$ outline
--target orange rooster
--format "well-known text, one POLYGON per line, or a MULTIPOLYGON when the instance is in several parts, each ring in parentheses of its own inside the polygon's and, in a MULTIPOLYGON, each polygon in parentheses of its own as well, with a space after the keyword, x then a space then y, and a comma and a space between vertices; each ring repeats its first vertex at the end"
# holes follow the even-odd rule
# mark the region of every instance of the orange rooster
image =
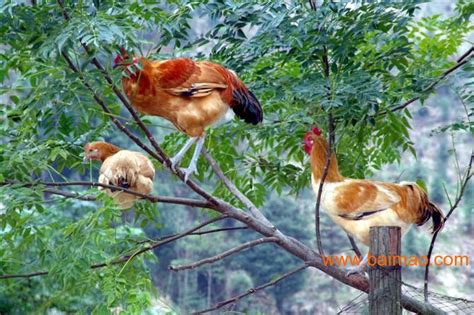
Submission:
MULTIPOLYGON (((154 167, 148 158, 142 154, 134 151, 123 150, 116 146, 106 142, 99 141, 86 144, 84 148, 84 159, 97 160, 103 163, 100 169, 99 183, 117 186, 129 189, 144 194, 148 194, 152 192, 153 188, 153 181, 155 173, 154 167)), ((123 210, 132 207, 135 200, 139 199, 139 196, 129 194, 124 192, 105 189, 104 191, 115 200, 115 201, 123 210)))
POLYGON ((122 80, 123 88, 132 105, 140 112, 144 114, 162 117, 172 122, 176 128, 191 137, 180 151, 171 159, 173 170, 178 165, 192 145, 196 144, 195 150, 189 166, 184 171, 186 181, 196 169, 196 163, 204 143, 206 127, 226 122, 232 119, 235 114, 249 124, 259 124, 263 118, 262 108, 255 96, 233 72, 218 64, 206 61, 196 61, 186 58, 158 61, 135 57, 130 60, 126 52, 122 49, 122 53, 115 58, 113 67, 121 67, 125 74, 122 80))
MULTIPOLYGON (((336 155, 332 153, 327 175, 324 182, 321 198, 321 206, 335 223, 342 227, 345 231, 359 240, 366 245, 369 246, 369 231, 371 226, 399 226, 403 235, 412 224, 422 225, 432 218, 433 224, 433 233, 441 229, 444 223, 444 216, 440 208, 430 202, 426 193, 416 183, 402 182, 398 184, 366 180, 345 178, 339 172, 336 155)), ((304 138, 304 149, 310 157, 313 189, 317 195, 320 183, 326 163, 328 144, 317 127, 307 132, 304 138)))

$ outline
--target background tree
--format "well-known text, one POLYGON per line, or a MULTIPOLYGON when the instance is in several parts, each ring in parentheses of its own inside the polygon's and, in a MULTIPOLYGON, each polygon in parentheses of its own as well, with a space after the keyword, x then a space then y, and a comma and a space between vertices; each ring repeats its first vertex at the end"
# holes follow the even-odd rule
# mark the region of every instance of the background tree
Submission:
MULTIPOLYGON (((1 77, 4 104, 1 108, 0 190, 3 197, 0 213, 0 269, 4 284, 0 289, 2 312, 22 313, 55 309, 65 312, 109 312, 115 306, 132 313, 157 304, 160 291, 168 294, 178 306, 175 311, 197 310, 238 294, 247 285, 257 286, 303 262, 321 268, 318 256, 308 250, 313 245, 313 196, 305 190, 309 186, 309 168, 300 144, 303 135, 313 123, 328 131, 334 129, 334 148, 345 176, 366 177, 384 168, 385 165, 410 159, 406 153, 420 156, 426 151, 415 148, 414 134, 424 126, 411 126, 424 113, 415 111, 416 101, 424 102, 436 87, 457 76, 448 84, 460 103, 445 113, 454 113, 435 131, 436 136, 428 143, 444 143, 439 150, 444 160, 453 143, 472 143, 472 45, 456 60, 452 60, 462 45, 470 42, 472 4, 459 0, 451 17, 436 15, 416 19, 417 2, 355 4, 325 2, 312 9, 309 1, 169 1, 159 5, 146 2, 133 4, 113 1, 3 3, 0 30, 2 36, 1 77), (197 181, 185 184, 167 168, 167 155, 174 155, 186 137, 175 132, 168 123, 156 118, 135 118, 120 99, 120 73, 110 68, 119 46, 153 58, 190 57, 211 59, 236 70, 256 93, 264 106, 265 120, 262 125, 252 127, 237 121, 209 131, 205 145, 231 183, 251 201, 229 190, 207 161, 200 161, 197 181), (92 181, 97 177, 96 164, 81 164, 82 145, 91 140, 106 139, 128 149, 143 149, 154 158, 158 170, 156 190, 160 203, 143 200, 127 216, 95 188, 39 185, 40 182, 92 181), (175 266, 211 256, 262 236, 278 238, 277 244, 264 244, 241 253, 229 264, 227 261, 198 271, 165 272, 169 265, 175 266), (191 236, 178 243, 158 248, 160 243, 144 242, 192 227, 195 220, 201 222, 217 216, 220 211, 231 218, 217 224, 226 228, 248 225, 251 228, 203 236, 191 236), (266 222, 251 203, 258 205, 271 223, 266 222), (193 200, 171 199, 162 196, 193 198, 193 200), (451 133, 454 141, 442 135, 451 133)), ((273 299, 267 304, 284 313, 294 307, 292 294, 306 284, 300 281, 302 274, 287 279, 288 287, 277 286, 264 295, 251 297, 260 302, 273 299)), ((350 248, 341 231, 327 228, 330 224, 323 215, 323 245, 330 252, 338 253, 350 248)), ((453 145, 462 160, 446 171, 446 190, 453 195, 457 172, 461 172, 469 148, 453 145)), ((419 176, 429 184, 440 179, 427 167, 408 170, 400 176, 402 180, 419 176)), ((325 294, 321 298, 328 302, 320 311, 335 308, 342 298, 323 280, 325 294)), ((362 278, 343 279, 343 270, 324 270, 341 281, 359 289, 365 288, 362 278)), ((424 253, 429 241, 427 236, 418 236, 411 250, 424 253)), ((473 214, 468 205, 459 212, 465 218, 473 214)), ((308 291, 316 301, 320 291, 308 291)), ((434 194, 440 199, 439 183, 434 194)), ((449 105, 431 104, 446 109, 449 105)), ((240 306, 248 310, 253 304, 240 306)))

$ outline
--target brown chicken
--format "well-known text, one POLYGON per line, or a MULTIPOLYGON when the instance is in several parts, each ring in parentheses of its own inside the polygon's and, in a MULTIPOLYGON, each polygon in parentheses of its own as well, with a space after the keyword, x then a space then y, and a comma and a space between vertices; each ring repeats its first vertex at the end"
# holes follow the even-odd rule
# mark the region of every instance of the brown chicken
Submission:
POLYGON ((249 91, 235 73, 218 64, 206 61, 195 61, 185 58, 157 61, 134 57, 130 61, 126 52, 122 50, 122 54, 117 56, 114 61, 114 67, 120 67, 125 71, 122 80, 123 88, 132 105, 140 112, 144 114, 163 117, 173 123, 177 129, 188 135, 190 139, 178 153, 171 159, 173 168, 177 166, 192 145, 196 144, 195 150, 189 166, 184 170, 186 180, 196 169, 196 163, 205 140, 205 129, 210 126, 226 122, 232 119, 235 114, 247 123, 256 124, 262 121, 263 115, 261 106, 253 93, 249 91))
MULTIPOLYGON (((339 172, 336 155, 332 153, 329 169, 323 185, 323 190, 321 198, 321 206, 335 223, 340 226, 348 233, 356 238, 366 245, 369 246, 369 231, 371 226, 400 226, 403 235, 412 224, 423 225, 431 218, 433 222, 433 233, 441 229, 444 223, 444 216, 442 211, 428 199, 427 193, 415 183, 403 182, 398 184, 368 180, 352 179, 343 177, 339 172)), ((317 195, 325 166, 328 144, 317 127, 307 132, 304 138, 304 149, 310 157, 313 189, 317 195)))
MULTIPOLYGON (((98 183, 117 186, 129 189, 144 194, 148 194, 152 192, 153 188, 153 181, 155 173, 154 167, 148 158, 142 154, 138 152, 123 150, 116 146, 106 142, 99 141, 86 144, 84 148, 84 159, 97 160, 102 162, 98 183)), ((120 191, 116 191, 109 189, 103 189, 107 194, 113 198, 120 208, 125 209, 132 207, 135 201, 141 197, 120 191)))

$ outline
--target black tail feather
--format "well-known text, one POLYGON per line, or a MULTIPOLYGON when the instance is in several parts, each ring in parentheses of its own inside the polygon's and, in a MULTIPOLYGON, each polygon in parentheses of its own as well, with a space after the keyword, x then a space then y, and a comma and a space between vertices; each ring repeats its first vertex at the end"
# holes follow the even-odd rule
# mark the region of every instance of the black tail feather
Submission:
POLYGON ((445 219, 444 215, 441 209, 432 203, 430 201, 430 206, 432 213, 431 211, 431 215, 433 222, 433 233, 437 232, 443 228, 445 219))
POLYGON ((255 125, 259 123, 263 120, 263 113, 262 108, 259 102, 255 96, 251 91, 244 89, 234 89, 232 95, 232 102, 231 106, 234 112, 238 117, 242 119, 247 123, 253 124, 255 125))

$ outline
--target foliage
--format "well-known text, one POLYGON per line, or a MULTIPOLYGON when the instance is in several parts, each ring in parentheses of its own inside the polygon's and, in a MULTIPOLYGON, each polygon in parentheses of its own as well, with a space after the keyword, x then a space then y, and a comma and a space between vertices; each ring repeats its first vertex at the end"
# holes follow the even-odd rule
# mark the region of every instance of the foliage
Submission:
MULTIPOLYGON (((125 146, 131 143, 111 124, 109 115, 103 112, 84 85, 83 78, 110 106, 113 116, 122 118, 131 129, 144 138, 130 118, 123 111, 111 88, 92 64, 92 57, 97 56, 118 85, 122 74, 110 67, 118 46, 152 57, 191 56, 218 61, 236 70, 263 103, 265 114, 265 123, 255 127, 236 121, 208 132, 206 146, 232 180, 256 205, 263 205, 272 192, 296 195, 310 183, 307 160, 301 148, 301 138, 311 124, 316 124, 326 130, 326 115, 331 112, 335 117, 337 140, 336 147, 343 175, 364 177, 385 164, 398 161, 403 151, 414 150, 409 134, 411 115, 409 110, 391 113, 390 109, 414 97, 425 99, 433 90, 427 88, 453 63, 449 57, 455 53, 473 27, 468 23, 471 12, 469 3, 460 1, 455 16, 448 18, 434 16, 417 20, 413 18, 418 4, 412 1, 350 4, 326 2, 315 11, 301 1, 214 1, 170 0, 158 5, 152 1, 131 4, 120 1, 71 1, 64 4, 65 12, 55 1, 40 1, 35 5, 5 0, 1 6, 0 29, 2 52, 0 56, 0 79, 3 95, 0 110, 0 182, 7 180, 20 182, 86 180, 96 178, 96 166, 81 163, 81 153, 84 142, 104 138, 125 146), (210 29, 198 33, 192 26, 193 19, 199 12, 209 20, 210 29), (80 71, 80 75, 70 71, 61 53, 69 55, 80 71), (328 58, 328 76, 324 75, 326 53, 328 58), (84 51, 82 44, 89 46, 89 54, 84 51)), ((41 187, 2 186, 0 210, 0 273, 5 274, 49 270, 49 276, 27 280, 5 280, 0 292, 1 312, 23 313, 54 308, 67 312, 101 312, 119 306, 131 313, 139 313, 150 304, 154 295, 144 256, 136 257, 126 264, 91 270, 90 264, 109 262, 137 247, 133 240, 145 237, 142 227, 156 229, 159 206, 146 204, 135 208, 133 222, 128 222, 110 200, 93 189, 86 192, 100 196, 98 202, 92 203, 43 194, 41 187)), ((185 138, 157 118, 146 122, 169 154, 175 153, 185 138)), ((217 196, 239 205, 221 183, 213 181, 209 165, 200 160, 199 176, 217 196)), ((472 117, 472 81, 456 88, 472 117)), ((439 130, 474 130, 471 121, 457 121, 439 130)), ((273 275, 282 261, 268 266, 265 276, 273 275)), ((276 288, 274 293, 280 297, 289 294, 282 288, 276 288)), ((169 177, 163 177, 168 186, 176 185, 169 177)))

